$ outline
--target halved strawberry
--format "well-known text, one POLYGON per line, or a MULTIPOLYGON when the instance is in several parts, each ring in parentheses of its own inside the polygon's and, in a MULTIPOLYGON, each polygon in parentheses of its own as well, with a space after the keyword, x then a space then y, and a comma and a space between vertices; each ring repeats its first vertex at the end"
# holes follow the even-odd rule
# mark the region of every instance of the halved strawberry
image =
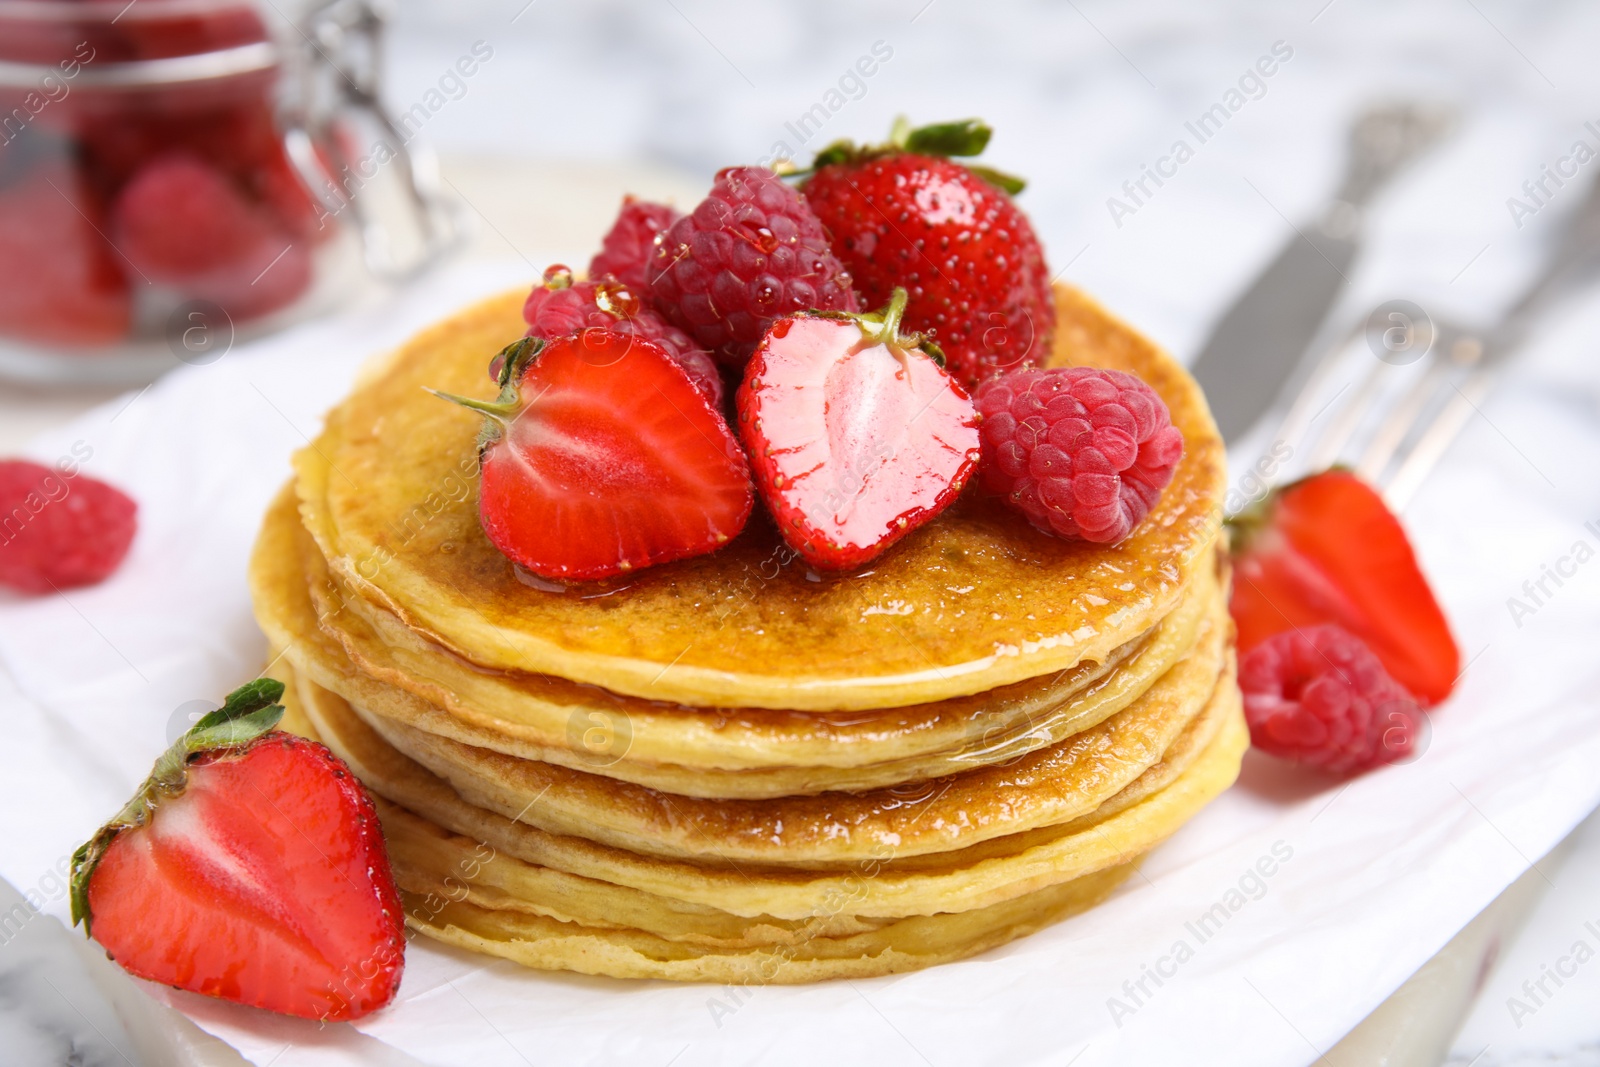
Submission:
POLYGON ((481 438, 480 520, 488 539, 509 558, 539 576, 560 580, 590 580, 713 551, 741 532, 753 505, 748 463, 722 418, 666 348, 643 337, 592 326, 575 334, 548 340, 524 338, 502 352, 499 400, 492 402, 436 394, 488 415, 489 421, 481 438))
POLYGON ((849 569, 869 560, 952 504, 971 475, 980 455, 978 416, 968 395, 944 369, 937 349, 917 335, 901 336, 898 329, 908 300, 905 289, 895 289, 888 307, 880 313, 806 312, 775 321, 754 352, 737 395, 740 431, 751 457, 757 485, 783 536, 810 564, 827 569, 849 569))
POLYGON ((1233 520, 1234 583, 1230 608, 1236 624, 1241 656, 1276 633, 1326 623, 1337 624, 1369 647, 1394 679, 1425 704, 1437 703, 1450 694, 1460 670, 1460 653, 1447 622, 1419 566, 1402 526, 1375 490, 1346 470, 1329 470, 1277 490, 1257 508, 1233 520))
POLYGON ((373 803, 345 765, 320 744, 272 729, 282 716, 282 683, 262 679, 237 690, 164 753, 133 800, 73 856, 72 915, 124 970, 149 980, 290 1015, 327 1020, 357 1019, 391 1002, 403 968, 403 915, 373 803))

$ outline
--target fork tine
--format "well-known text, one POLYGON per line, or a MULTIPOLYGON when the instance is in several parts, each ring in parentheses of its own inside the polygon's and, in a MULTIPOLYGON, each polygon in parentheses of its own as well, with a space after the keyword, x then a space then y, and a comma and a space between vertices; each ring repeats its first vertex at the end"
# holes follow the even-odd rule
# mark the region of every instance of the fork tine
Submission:
MULTIPOLYGON (((1486 395, 1492 376, 1489 367, 1477 366, 1423 432, 1401 463, 1393 478, 1382 489, 1383 496, 1391 508, 1397 512, 1402 509, 1454 440, 1486 395)), ((1472 358, 1474 363, 1481 356, 1482 345, 1476 344, 1477 352, 1472 358)))
POLYGON ((1314 412, 1310 408, 1318 398, 1338 364, 1343 353, 1361 333, 1356 329, 1328 347, 1318 358, 1306 381, 1302 383, 1279 425, 1275 440, 1289 445, 1298 453, 1304 446, 1304 438, 1311 426, 1326 409, 1338 401, 1345 391, 1341 390, 1314 412))
POLYGON ((1372 406, 1384 383, 1395 368, 1387 363, 1375 361, 1362 376, 1354 394, 1344 403, 1316 440, 1309 462, 1311 470, 1321 470, 1334 464, 1372 406))
POLYGON ((1412 386, 1384 419, 1370 441, 1356 467, 1357 474, 1374 485, 1382 484, 1384 474, 1399 449, 1453 370, 1471 367, 1482 354, 1483 346, 1475 336, 1455 333, 1444 347, 1445 353, 1442 357, 1435 356, 1426 371, 1412 386))

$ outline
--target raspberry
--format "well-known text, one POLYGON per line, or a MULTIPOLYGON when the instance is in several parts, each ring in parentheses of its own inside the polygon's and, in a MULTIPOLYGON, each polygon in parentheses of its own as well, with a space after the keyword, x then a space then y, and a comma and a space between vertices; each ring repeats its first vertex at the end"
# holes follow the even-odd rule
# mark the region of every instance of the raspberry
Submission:
POLYGON ((1117 371, 1079 367, 1019 371, 987 380, 978 388, 975 399, 982 420, 984 486, 1022 512, 1037 529, 1062 537, 1108 544, 1121 540, 1147 515, 1172 477, 1183 450, 1183 439, 1161 398, 1137 376, 1117 371))
POLYGON ((1375 654, 1357 638, 1339 626, 1326 624, 1276 634, 1244 655, 1238 672, 1253 745, 1271 754, 1338 773, 1358 772, 1414 755, 1426 722, 1416 700, 1390 677, 1375 654))
POLYGON ((136 502, 110 485, 80 474, 70 477, 48 467, 24 460, 0 461, 0 583, 27 593, 44 593, 99 582, 116 570, 128 551, 136 532, 136 502))
MULTIPOLYGON (((575 334, 588 327, 600 327, 625 335, 635 335, 661 343, 715 409, 720 410, 723 397, 723 383, 713 359, 686 335, 640 301, 632 289, 617 280, 575 282, 568 268, 557 264, 545 271, 544 282, 533 287, 524 307, 524 319, 530 324, 527 336, 548 339, 575 334)), ((498 370, 490 370, 498 379, 498 370)))
POLYGON ((796 192, 763 167, 739 167, 719 171, 709 195, 689 215, 674 222, 657 245, 651 267, 651 297, 655 307, 731 370, 740 371, 771 323, 782 316, 805 309, 857 311, 857 300, 848 274, 830 248, 824 226, 796 192))
POLYGON ((226 174, 193 156, 173 153, 148 162, 120 192, 112 208, 113 241, 146 279, 175 288, 187 296, 214 300, 239 319, 260 316, 283 307, 295 300, 309 285, 312 265, 308 246, 292 238, 269 211, 245 197, 226 174))
POLYGON ((588 274, 591 279, 600 280, 609 274, 638 294, 649 292, 648 265, 654 254, 658 239, 681 215, 669 206, 638 200, 630 196, 624 199, 623 206, 614 224, 603 240, 601 250, 589 261, 588 274))

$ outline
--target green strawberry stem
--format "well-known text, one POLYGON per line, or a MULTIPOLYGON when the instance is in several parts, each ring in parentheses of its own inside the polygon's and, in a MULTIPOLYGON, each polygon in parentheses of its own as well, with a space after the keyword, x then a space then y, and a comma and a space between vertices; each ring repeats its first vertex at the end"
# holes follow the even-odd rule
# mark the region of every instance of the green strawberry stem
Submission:
POLYGON ((526 369, 542 350, 544 343, 543 339, 523 337, 501 350, 501 369, 497 380, 501 391, 494 401, 470 398, 429 388, 425 390, 432 395, 485 415, 488 421, 479 437, 480 450, 497 440, 506 426, 520 414, 525 406, 520 395, 520 381, 526 369))
POLYGON ((148 778, 122 810, 73 853, 71 873, 71 912, 73 925, 83 924, 86 936, 91 934, 91 917, 88 901, 88 886, 93 873, 114 838, 123 830, 146 825, 161 801, 179 796, 186 790, 188 765, 197 755, 241 750, 276 728, 286 709, 278 702, 284 691, 283 682, 262 678, 238 688, 227 697, 223 706, 205 715, 157 759, 148 778))
MULTIPOLYGON (((905 153, 944 158, 977 156, 985 150, 993 134, 993 128, 976 118, 913 127, 904 115, 894 119, 888 140, 884 144, 860 146, 847 139, 835 141, 818 152, 809 168, 799 169, 790 164, 778 171, 783 177, 805 177, 829 165, 863 163, 883 156, 905 153)), ((1026 185, 1024 180, 980 164, 964 163, 978 177, 1012 195, 1022 192, 1026 185)))
POLYGON ((944 354, 928 335, 916 333, 902 335, 899 331, 909 299, 906 289, 897 286, 892 293, 889 303, 879 311, 866 313, 840 312, 811 312, 822 317, 841 319, 856 322, 868 344, 887 346, 897 358, 903 359, 908 351, 919 350, 942 367, 946 366, 944 354))
POLYGON ((481 413, 503 424, 508 420, 515 417, 520 404, 515 402, 510 404, 465 397, 425 387, 425 391, 437 397, 481 413))
POLYGON ((902 287, 897 287, 893 290, 889 304, 879 314, 880 326, 875 336, 878 342, 893 347, 901 347, 898 330, 908 302, 908 292, 902 287))

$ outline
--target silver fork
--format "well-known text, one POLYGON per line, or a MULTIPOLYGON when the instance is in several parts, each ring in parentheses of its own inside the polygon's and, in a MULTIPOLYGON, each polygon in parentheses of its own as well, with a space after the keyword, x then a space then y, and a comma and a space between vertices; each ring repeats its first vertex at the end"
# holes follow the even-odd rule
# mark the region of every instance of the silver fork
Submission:
POLYGON ((1321 356, 1287 412, 1275 439, 1306 455, 1306 469, 1323 470, 1354 452, 1354 471, 1381 490, 1391 509, 1401 510, 1486 397, 1494 380, 1526 338, 1536 318, 1592 278, 1600 261, 1600 181, 1595 181, 1541 272, 1496 322, 1482 327, 1433 318, 1406 300, 1383 303, 1321 356), (1330 398, 1325 397, 1353 345, 1365 337, 1377 359, 1330 398), (1314 435, 1310 428, 1326 414, 1330 417, 1314 435), (1398 392, 1398 399, 1386 404, 1386 398, 1398 392), (1410 375, 1409 385, 1395 380, 1410 375))

